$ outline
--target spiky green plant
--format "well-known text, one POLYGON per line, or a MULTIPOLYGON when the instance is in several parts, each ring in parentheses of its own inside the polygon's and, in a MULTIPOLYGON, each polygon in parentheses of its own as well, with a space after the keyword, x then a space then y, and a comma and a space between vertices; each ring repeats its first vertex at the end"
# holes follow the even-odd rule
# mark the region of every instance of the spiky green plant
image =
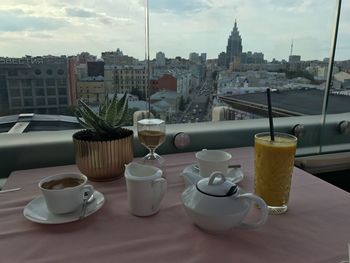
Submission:
POLYGON ((120 100, 117 99, 117 93, 115 93, 112 100, 109 102, 107 95, 104 103, 100 104, 99 107, 98 113, 96 113, 80 98, 76 112, 76 116, 79 123, 85 128, 94 131, 99 137, 103 137, 117 133, 118 131, 125 122, 127 118, 128 108, 128 102, 126 92, 120 100))

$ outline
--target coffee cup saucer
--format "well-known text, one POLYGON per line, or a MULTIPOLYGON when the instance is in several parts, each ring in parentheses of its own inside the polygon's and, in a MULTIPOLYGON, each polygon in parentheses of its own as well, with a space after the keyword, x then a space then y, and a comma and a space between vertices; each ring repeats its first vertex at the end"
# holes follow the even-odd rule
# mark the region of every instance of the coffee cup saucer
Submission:
MULTIPOLYGON (((226 175, 225 174, 226 179, 236 184, 242 181, 244 177, 244 174, 241 168, 228 168, 228 171, 226 175)), ((196 164, 192 164, 188 166, 183 170, 184 173, 188 172, 187 173, 199 174, 199 170, 200 169, 196 168, 196 164)))
MULTIPOLYGON (((28 203, 25 207, 23 211, 24 217, 33 222, 43 224, 61 224, 76 221, 80 219, 81 212, 81 208, 71 213, 58 215, 59 214, 53 214, 48 211, 45 200, 43 196, 39 196, 28 203)), ((86 211, 84 218, 96 212, 103 206, 105 199, 103 194, 97 191, 93 191, 94 198, 91 202, 87 204, 86 211)))

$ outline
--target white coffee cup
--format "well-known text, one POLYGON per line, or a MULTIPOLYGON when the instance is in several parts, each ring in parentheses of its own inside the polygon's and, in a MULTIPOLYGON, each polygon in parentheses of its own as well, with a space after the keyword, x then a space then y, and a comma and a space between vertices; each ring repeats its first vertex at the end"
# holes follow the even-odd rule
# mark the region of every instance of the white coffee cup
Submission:
POLYGON ((153 166, 144 165, 132 162, 127 165, 126 164, 125 175, 127 190, 129 209, 131 213, 137 216, 149 216, 154 214, 158 212, 160 207, 161 200, 162 200, 167 189, 167 183, 166 179, 162 178, 163 171, 158 168, 153 166))
POLYGON ((230 161, 232 157, 230 153, 220 150, 211 150, 203 149, 202 151, 198 152, 195 154, 198 164, 200 175, 203 177, 209 177, 214 171, 218 171, 224 174, 227 174, 228 166, 230 161))
POLYGON ((48 209, 51 213, 56 214, 62 214, 74 212, 76 210, 81 207, 84 201, 84 198, 89 199, 93 193, 94 189, 92 185, 86 185, 88 179, 85 175, 78 173, 63 173, 46 177, 39 182, 39 187, 41 190, 45 200, 48 209), (62 184, 57 184, 54 188, 50 189, 46 188, 48 183, 53 184, 56 182, 61 182, 65 178, 70 178, 73 180, 77 180, 78 185, 72 186, 62 184))

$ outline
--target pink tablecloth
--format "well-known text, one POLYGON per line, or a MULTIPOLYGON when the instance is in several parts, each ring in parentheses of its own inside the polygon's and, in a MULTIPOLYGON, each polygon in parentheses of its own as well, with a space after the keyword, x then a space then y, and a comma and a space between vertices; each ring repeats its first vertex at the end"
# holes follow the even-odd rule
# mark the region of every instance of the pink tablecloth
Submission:
MULTIPOLYGON (((25 205, 41 193, 36 185, 42 177, 55 173, 66 171, 77 171, 76 166, 65 166, 12 172, 5 188, 22 187, 22 191, 0 194, 0 262, 9 263, 21 262, 25 263, 36 262, 145 262, 306 262, 339 262, 347 259, 347 245, 350 241, 350 198, 349 194, 298 169, 294 171, 289 213, 277 216, 270 216, 266 226, 251 230, 234 229, 224 236, 216 236, 205 233, 192 224, 186 215, 180 200, 180 195, 184 188, 183 180, 178 175, 184 167, 194 162, 194 153, 166 155, 167 165, 166 170, 169 187, 168 191, 162 203, 161 210, 157 215, 145 218, 136 217, 128 213, 125 183, 124 179, 103 183, 93 183, 96 189, 105 195, 106 203, 98 212, 81 221, 60 225, 42 225, 30 222, 23 217, 22 212, 25 205)), ((239 185, 251 192, 253 185, 253 153, 252 148, 229 149, 233 155, 235 163, 241 163, 245 174, 245 180, 239 185)))

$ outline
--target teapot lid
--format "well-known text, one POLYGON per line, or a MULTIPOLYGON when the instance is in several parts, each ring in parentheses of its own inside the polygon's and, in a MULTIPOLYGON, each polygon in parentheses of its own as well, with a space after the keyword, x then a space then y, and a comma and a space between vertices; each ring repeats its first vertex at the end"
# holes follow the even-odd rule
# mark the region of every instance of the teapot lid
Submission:
POLYGON ((237 185, 230 181, 226 180, 226 179, 223 173, 217 171, 212 173, 209 177, 210 178, 205 178, 199 181, 196 186, 197 190, 204 194, 216 197, 225 197, 234 195, 237 191, 237 185))

